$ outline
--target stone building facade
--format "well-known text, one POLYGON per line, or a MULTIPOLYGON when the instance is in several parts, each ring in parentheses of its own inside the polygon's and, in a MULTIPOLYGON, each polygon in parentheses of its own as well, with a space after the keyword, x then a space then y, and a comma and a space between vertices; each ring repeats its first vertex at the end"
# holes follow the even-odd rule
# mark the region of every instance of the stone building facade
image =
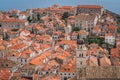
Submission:
POLYGON ((89 14, 80 14, 76 16, 76 18, 75 22, 76 20, 75 27, 81 28, 79 29, 85 30, 91 32, 94 27, 96 26, 98 19, 99 18, 95 15, 89 14))
POLYGON ((8 28, 12 29, 16 28, 14 29, 23 28, 27 25, 28 25, 28 22, 26 20, 22 20, 10 19, 2 19, 4 20, 0 20, 0 28, 8 28))
POLYGON ((102 6, 96 5, 79 5, 77 8, 77 14, 82 13, 97 13, 101 15, 104 13, 104 8, 102 6))

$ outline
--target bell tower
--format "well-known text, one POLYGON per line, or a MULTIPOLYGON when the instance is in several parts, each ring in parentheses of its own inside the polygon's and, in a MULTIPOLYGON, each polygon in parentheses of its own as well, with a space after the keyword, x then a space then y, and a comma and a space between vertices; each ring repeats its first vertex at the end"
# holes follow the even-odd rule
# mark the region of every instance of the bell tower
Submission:
POLYGON ((77 69, 86 67, 86 56, 87 48, 84 43, 84 40, 77 40, 77 44, 76 55, 76 67, 77 69))

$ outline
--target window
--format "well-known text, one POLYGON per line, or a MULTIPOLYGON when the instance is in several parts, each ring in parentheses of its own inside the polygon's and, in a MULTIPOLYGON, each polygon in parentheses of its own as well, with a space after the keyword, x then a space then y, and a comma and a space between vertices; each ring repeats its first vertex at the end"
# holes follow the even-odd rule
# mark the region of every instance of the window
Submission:
POLYGON ((70 78, 72 77, 67 77, 70 78))
POLYGON ((83 54, 82 52, 82 56, 83 58, 83 54))
POLYGON ((40 71, 39 74, 40 75, 41 75, 40 71))
POLYGON ((48 74, 48 72, 45 73, 48 74))
POLYGON ((81 54, 79 54, 79 57, 81 57, 81 54))
POLYGON ((1 23, 0 26, 1 27, 2 27, 1 23))
POLYGON ((5 65, 8 66, 8 64, 5 65))
POLYGON ((81 48, 82 50, 82 45, 81 48))
POLYGON ((82 66, 82 61, 80 63, 82 66))
POLYGON ((22 63, 22 58, 21 61, 22 63))

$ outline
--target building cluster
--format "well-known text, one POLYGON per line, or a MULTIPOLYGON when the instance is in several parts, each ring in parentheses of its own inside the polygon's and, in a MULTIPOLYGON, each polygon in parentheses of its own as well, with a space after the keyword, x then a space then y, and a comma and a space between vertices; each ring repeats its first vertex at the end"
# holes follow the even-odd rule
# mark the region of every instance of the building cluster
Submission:
MULTIPOLYGON (((61 7, 57 4, 54 5, 47 8, 42 8, 28 9, 25 11, 16 10, 12 10, 5 12, 0 12, 0 80, 77 80, 80 73, 80 69, 88 67, 103 67, 120 66, 120 34, 117 33, 117 28, 118 28, 116 20, 116 17, 111 14, 104 9, 104 7, 97 5, 78 5, 77 7, 69 6, 63 6, 61 7)), ((83 76, 82 76, 81 80, 85 80, 83 76)), ((85 74, 80 74, 83 75, 85 74)))

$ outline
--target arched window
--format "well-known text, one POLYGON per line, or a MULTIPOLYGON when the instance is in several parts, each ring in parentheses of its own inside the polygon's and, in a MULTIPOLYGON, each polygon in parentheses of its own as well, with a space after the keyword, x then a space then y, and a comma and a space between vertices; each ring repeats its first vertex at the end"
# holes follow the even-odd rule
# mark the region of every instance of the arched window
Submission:
POLYGON ((79 54, 79 57, 81 57, 81 54, 79 54))
POLYGON ((82 65, 82 61, 81 60, 80 65, 82 65))
POLYGON ((0 26, 1 27, 2 27, 1 23, 0 26))
POLYGON ((82 56, 83 58, 83 54, 82 52, 82 56))

